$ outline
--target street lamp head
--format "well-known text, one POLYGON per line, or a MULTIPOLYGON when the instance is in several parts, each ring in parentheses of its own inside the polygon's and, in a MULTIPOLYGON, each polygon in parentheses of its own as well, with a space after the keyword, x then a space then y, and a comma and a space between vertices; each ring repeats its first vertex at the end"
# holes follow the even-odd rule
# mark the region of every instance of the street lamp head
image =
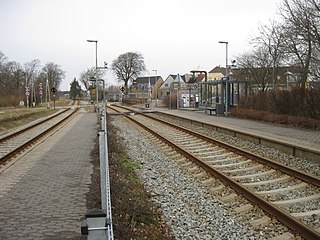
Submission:
POLYGON ((220 41, 217 43, 228 44, 228 42, 226 41, 220 41))
POLYGON ((93 42, 97 43, 99 41, 97 40, 87 40, 87 42, 93 42))

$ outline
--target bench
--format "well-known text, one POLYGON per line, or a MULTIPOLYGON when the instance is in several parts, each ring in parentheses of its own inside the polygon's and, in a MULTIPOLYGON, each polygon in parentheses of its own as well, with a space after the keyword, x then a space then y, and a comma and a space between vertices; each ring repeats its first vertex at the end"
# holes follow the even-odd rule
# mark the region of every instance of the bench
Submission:
POLYGON ((200 105, 199 108, 199 109, 204 110, 208 110, 210 113, 210 115, 214 115, 212 113, 214 112, 217 117, 217 112, 216 108, 211 106, 212 107, 205 107, 204 105, 200 105))
POLYGON ((217 114, 216 108, 207 108, 208 111, 210 111, 210 115, 212 115, 212 112, 214 112, 216 116, 217 114))

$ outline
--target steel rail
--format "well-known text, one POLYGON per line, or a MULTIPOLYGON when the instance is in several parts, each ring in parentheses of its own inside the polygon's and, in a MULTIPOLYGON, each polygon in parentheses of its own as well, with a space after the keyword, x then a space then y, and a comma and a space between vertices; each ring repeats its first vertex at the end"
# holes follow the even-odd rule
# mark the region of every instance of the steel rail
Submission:
MULTIPOLYGON (((0 158, 0 162, 3 162, 9 159, 29 146, 31 143, 36 141, 51 131, 59 125, 63 123, 63 122, 67 120, 72 116, 79 111, 79 108, 77 108, 70 114, 61 120, 50 127, 33 138, 32 138, 12 151, 0 158)), ((51 117, 50 119, 46 119, 46 121, 42 121, 42 123, 52 119, 51 117)), ((53 116, 56 117, 57 115, 53 116)), ((64 112, 66 112, 65 110, 64 112)))
MULTIPOLYGON (((239 194, 243 195, 250 201, 254 204, 257 205, 266 212, 277 218, 281 222, 288 227, 299 234, 306 239, 320 239, 320 233, 310 228, 292 216, 273 204, 272 204, 265 200, 261 197, 248 189, 239 184, 235 181, 224 174, 216 170, 186 150, 178 146, 165 137, 156 132, 142 123, 136 120, 132 116, 124 115, 129 119, 164 142, 170 146, 178 152, 183 155, 187 158, 193 161, 207 172, 219 179, 232 188, 239 194)), ((116 109, 112 108, 113 110, 117 111, 116 109)), ((171 123, 169 124, 165 122, 166 124, 171 125, 171 123)), ((190 131, 185 129, 184 131, 190 131)))
MULTIPOLYGON (((234 146, 222 141, 213 138, 208 136, 177 125, 141 112, 137 112, 131 109, 130 110, 140 114, 146 117, 162 123, 170 126, 202 139, 218 145, 231 151, 237 154, 248 158, 257 161, 262 164, 271 167, 289 175, 311 184, 316 185, 314 186, 320 187, 320 178, 316 176, 298 170, 264 157, 256 155, 243 149, 234 146)), ((116 106, 122 108, 129 110, 128 108, 116 106)))
POLYGON ((320 157, 320 153, 319 149, 305 147, 294 144, 290 144, 280 140, 275 140, 269 137, 263 136, 257 134, 244 132, 244 131, 233 129, 229 127, 216 125, 203 122, 198 120, 192 119, 187 119, 180 116, 176 116, 172 114, 167 113, 158 111, 154 111, 155 113, 176 118, 177 119, 184 119, 193 124, 200 125, 198 126, 208 127, 215 130, 227 133, 235 137, 246 140, 250 139, 249 141, 265 146, 270 146, 283 152, 292 155, 296 157, 303 157, 314 161, 319 162, 320 157))
POLYGON ((36 123, 29 126, 18 131, 6 136, 2 138, 0 138, 0 143, 5 141, 9 140, 9 139, 14 137, 31 129, 39 125, 62 114, 69 110, 71 108, 68 108, 64 110, 47 118, 36 123))
POLYGON ((259 162, 260 163, 268 166, 283 172, 291 176, 293 176, 318 187, 320 187, 320 178, 315 176, 298 170, 287 166, 283 164, 279 163, 267 158, 260 156, 258 156, 252 153, 229 144, 213 138, 205 135, 177 125, 173 124, 146 114, 141 114, 146 117, 147 117, 165 124, 170 125, 170 126, 202 139, 218 145, 231 151, 237 154, 259 162))

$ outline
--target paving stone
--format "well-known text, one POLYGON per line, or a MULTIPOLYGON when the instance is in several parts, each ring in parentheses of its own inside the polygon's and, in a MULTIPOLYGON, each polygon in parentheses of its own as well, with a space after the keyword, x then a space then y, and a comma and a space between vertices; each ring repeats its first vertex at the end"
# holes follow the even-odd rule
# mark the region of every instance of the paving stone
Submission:
POLYGON ((49 237, 53 239, 61 239, 74 238, 80 236, 80 231, 81 217, 84 216, 86 209, 86 194, 89 190, 92 169, 90 153, 94 146, 94 140, 96 137, 96 115, 93 113, 81 113, 76 118, 54 135, 50 137, 36 147, 28 154, 20 158, 17 162, 0 174, 0 204, 7 207, 0 210, 0 239, 12 240, 17 239, 46 239, 49 237))

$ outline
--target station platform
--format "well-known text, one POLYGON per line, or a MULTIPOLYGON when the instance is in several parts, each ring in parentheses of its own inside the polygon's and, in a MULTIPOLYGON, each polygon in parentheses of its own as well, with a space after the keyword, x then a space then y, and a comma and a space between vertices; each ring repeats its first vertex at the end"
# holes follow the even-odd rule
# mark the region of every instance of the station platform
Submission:
POLYGON ((238 131, 242 132, 270 138, 280 142, 291 144, 302 147, 310 149, 317 151, 320 151, 320 131, 298 129, 272 124, 250 120, 236 118, 222 115, 218 116, 211 115, 203 110, 189 109, 170 109, 153 107, 151 110, 179 116, 206 123, 207 124, 212 124, 220 127, 231 128, 238 131))
POLYGON ((93 169, 91 152, 94 148, 97 131, 97 119, 95 113, 84 113, 80 112, 77 116, 53 134, 39 144, 31 148, 28 153, 22 156, 0 174, 0 220, 1 224, 0 231, 0 239, 13 240, 22 239, 26 240, 43 239, 86 239, 86 237, 81 235, 80 229, 81 221, 84 217, 87 209, 87 201, 86 196, 89 192, 91 183, 91 176, 93 169))

